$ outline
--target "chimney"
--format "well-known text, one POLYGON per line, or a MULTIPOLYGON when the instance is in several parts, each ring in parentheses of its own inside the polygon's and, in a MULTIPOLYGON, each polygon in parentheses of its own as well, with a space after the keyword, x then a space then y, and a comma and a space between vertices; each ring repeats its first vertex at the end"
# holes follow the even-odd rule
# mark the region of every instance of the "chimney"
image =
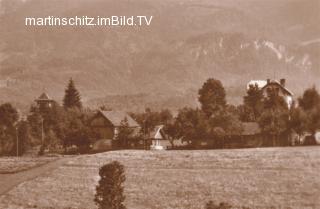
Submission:
POLYGON ((285 87, 286 79, 280 79, 280 84, 284 87, 285 87))
POLYGON ((270 84, 270 79, 267 79, 267 84, 270 84))

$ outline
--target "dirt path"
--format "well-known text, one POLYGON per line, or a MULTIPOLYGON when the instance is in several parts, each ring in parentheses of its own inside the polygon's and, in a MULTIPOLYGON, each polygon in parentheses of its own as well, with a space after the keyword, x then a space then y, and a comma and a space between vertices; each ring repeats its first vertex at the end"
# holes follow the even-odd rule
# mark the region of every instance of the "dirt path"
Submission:
POLYGON ((66 162, 71 157, 67 157, 65 158, 59 159, 48 163, 44 165, 24 171, 13 174, 0 174, 0 196, 3 195, 12 189, 16 186, 26 181, 31 180, 46 173, 54 170, 58 168, 66 162))

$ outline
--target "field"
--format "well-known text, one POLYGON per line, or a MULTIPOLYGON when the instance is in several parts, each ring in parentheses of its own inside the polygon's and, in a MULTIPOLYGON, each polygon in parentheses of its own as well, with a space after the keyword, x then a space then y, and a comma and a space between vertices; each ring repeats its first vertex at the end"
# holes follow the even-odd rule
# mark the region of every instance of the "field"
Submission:
POLYGON ((202 209, 207 201, 212 200, 217 202, 226 201, 234 205, 248 206, 254 208, 269 208, 273 205, 275 208, 312 209, 320 208, 320 147, 297 147, 293 148, 273 148, 222 150, 185 151, 118 151, 89 155, 84 155, 69 159, 59 168, 48 174, 26 182, 22 183, 6 194, 0 197, 0 208, 7 208, 11 209, 20 208, 63 209, 95 209, 96 207, 93 202, 96 184, 99 179, 98 168, 106 163, 117 160, 125 165, 127 179, 125 185, 126 205, 128 209, 202 209))
POLYGON ((0 158, 0 174, 5 174, 16 173, 18 172, 27 170, 35 167, 40 166, 56 159, 56 157, 9 157, 2 157, 4 158, 0 158))

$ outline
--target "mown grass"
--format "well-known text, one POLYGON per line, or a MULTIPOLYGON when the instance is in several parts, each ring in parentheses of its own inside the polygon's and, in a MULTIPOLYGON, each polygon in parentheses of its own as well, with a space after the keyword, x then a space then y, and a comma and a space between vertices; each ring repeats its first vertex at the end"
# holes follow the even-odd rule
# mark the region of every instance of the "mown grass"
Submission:
POLYGON ((0 174, 10 174, 19 172, 27 170, 35 167, 40 166, 56 159, 58 159, 55 157, 1 157, 0 160, 0 174))
POLYGON ((0 208, 37 208, 46 209, 50 208, 59 209, 75 208, 80 209, 92 209, 96 208, 93 201, 96 183, 99 179, 98 168, 106 163, 117 160, 125 165, 127 179, 125 185, 126 204, 128 209, 199 209, 204 208, 205 203, 211 200, 218 202, 224 201, 237 206, 247 206, 253 208, 269 208, 273 206, 277 208, 291 208, 295 209, 320 208, 320 147, 298 147, 294 148, 272 148, 229 150, 174 151, 117 151, 91 155, 86 155, 73 158, 60 168, 47 175, 22 184, 0 198, 0 208))

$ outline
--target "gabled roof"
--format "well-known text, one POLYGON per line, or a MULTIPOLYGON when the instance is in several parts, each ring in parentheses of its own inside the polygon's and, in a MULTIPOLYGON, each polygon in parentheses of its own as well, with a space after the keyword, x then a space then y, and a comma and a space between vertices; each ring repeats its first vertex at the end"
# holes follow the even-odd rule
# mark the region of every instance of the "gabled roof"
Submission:
POLYGON ((99 113, 112 123, 115 126, 120 126, 122 121, 126 118, 128 122, 129 127, 139 127, 139 125, 131 116, 124 112, 120 111, 99 111, 99 113))
POLYGON ((47 93, 42 93, 37 100, 52 100, 48 95, 47 93))
POLYGON ((271 81, 265 85, 265 86, 261 88, 262 90, 271 85, 276 85, 280 87, 282 89, 287 93, 292 96, 293 96, 293 93, 285 87, 284 86, 280 84, 280 82, 276 80, 273 80, 271 81))
POLYGON ((165 139, 165 135, 163 134, 163 130, 162 130, 164 126, 165 125, 157 125, 159 126, 155 126, 155 128, 151 131, 149 136, 151 136, 148 138, 155 139, 165 139))
POLYGON ((259 89, 263 88, 267 83, 267 81, 265 80, 252 80, 248 82, 247 85, 247 89, 251 88, 250 87, 250 85, 257 85, 259 89))
POLYGON ((242 131, 241 135, 255 135, 261 133, 261 130, 259 124, 255 122, 242 122, 243 132, 242 131))

